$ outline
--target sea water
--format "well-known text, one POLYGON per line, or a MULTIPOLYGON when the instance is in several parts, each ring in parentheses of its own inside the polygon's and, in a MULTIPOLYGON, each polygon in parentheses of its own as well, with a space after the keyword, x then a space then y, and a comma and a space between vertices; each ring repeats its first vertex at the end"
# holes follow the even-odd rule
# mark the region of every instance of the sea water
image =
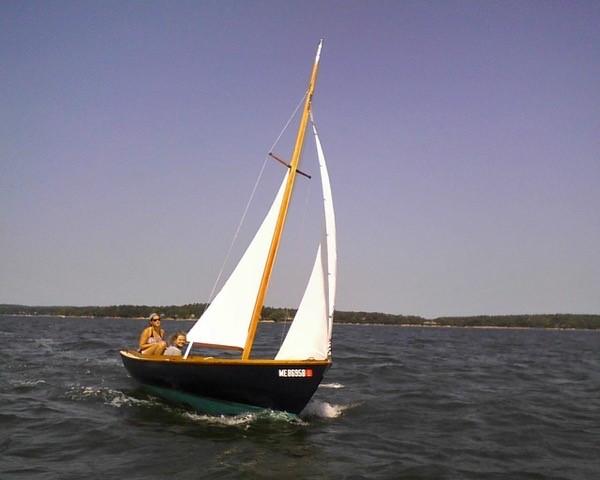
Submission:
MULTIPOLYGON (((206 415, 166 403, 142 391, 123 369, 117 350, 135 345, 140 331, 147 323, 140 320, 0 316, 0 339, 3 354, 0 369, 0 479, 86 479, 107 478, 145 479, 298 478, 333 479, 600 479, 600 331, 417 328, 389 326, 336 325, 333 345, 334 363, 310 403, 298 418, 274 412, 227 417, 206 415)), ((260 324, 256 355, 273 354, 282 338, 281 324, 260 324)), ((170 333, 191 327, 189 322, 164 321, 162 326, 170 333)))

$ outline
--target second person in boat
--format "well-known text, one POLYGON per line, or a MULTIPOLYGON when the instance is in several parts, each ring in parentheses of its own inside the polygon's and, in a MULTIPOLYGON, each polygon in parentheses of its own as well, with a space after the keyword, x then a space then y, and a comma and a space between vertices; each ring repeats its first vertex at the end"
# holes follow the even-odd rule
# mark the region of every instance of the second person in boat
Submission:
POLYGON ((184 347, 186 343, 186 336, 185 332, 180 331, 171 336, 170 343, 163 355, 174 356, 182 356, 184 347))

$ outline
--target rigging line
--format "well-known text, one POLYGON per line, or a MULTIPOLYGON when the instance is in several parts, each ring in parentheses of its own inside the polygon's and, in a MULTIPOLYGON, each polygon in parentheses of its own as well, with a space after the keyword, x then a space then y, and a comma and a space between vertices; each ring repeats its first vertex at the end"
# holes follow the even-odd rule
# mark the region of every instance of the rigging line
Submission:
MULTIPOLYGON (((304 202, 304 206, 300 225, 299 234, 299 238, 304 238, 304 234, 306 230, 306 222, 307 214, 309 206, 309 202, 312 195, 312 182, 309 182, 306 192, 304 202)), ((284 334, 288 335, 287 334, 291 325, 290 321, 288 326, 288 320, 289 314, 285 316, 282 327, 279 347, 280 349, 282 345, 284 340, 284 334)), ((301 161, 304 156, 304 152, 303 151, 301 161)), ((285 311, 290 312, 289 308, 285 311)))
POLYGON ((252 191, 241 218, 234 235, 221 268, 212 288, 207 305, 211 303, 217 286, 223 273, 225 266, 228 261, 234 245, 241 229, 241 228, 253 199, 267 163, 267 157, 265 159, 259 173, 252 191))
MULTIPOLYGON (((236 241, 250 206, 267 163, 267 158, 265 158, 249 199, 230 245, 224 261, 217 277, 212 287, 208 302, 206 303, 202 313, 199 315, 201 316, 212 301, 217 286, 222 276, 225 267, 229 259, 231 252, 236 241)), ((303 95, 293 112, 269 151, 272 152, 279 141, 300 107, 306 96, 308 91, 303 94, 303 95)))
POLYGON ((288 127, 290 123, 295 116, 298 110, 302 104, 308 92, 309 91, 305 92, 300 100, 297 105, 295 109, 289 118, 287 122, 281 131, 279 135, 269 150, 269 152, 273 152, 274 147, 275 147, 288 127))
POLYGON ((302 214, 301 222, 300 227, 300 238, 304 238, 305 227, 306 223, 307 213, 312 191, 312 183, 310 182, 309 181, 307 191, 305 195, 304 208, 302 214))
POLYGON ((283 343, 285 335, 287 332, 287 326, 290 309, 285 307, 284 312, 284 316, 282 324, 280 330, 280 336, 279 349, 280 349, 283 343))
POLYGON ((310 113, 309 111, 309 116, 311 124, 316 128, 317 127, 316 123, 314 119, 313 113, 314 109, 312 107, 310 113))

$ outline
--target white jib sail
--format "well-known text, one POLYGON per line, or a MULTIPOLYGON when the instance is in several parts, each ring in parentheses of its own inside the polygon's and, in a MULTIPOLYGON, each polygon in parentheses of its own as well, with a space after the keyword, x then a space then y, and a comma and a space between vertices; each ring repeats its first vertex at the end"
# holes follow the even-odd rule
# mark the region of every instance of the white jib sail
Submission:
POLYGON ((337 243, 335 219, 335 215, 332 198, 331 186, 325 158, 316 127, 313 120, 312 125, 318 154, 323 196, 325 225, 324 231, 327 256, 327 275, 328 317, 328 342, 331 341, 334 310, 335 304, 337 272, 337 243))
POLYGON ((335 218, 332 200, 330 182, 324 155, 314 123, 313 128, 319 161, 325 219, 323 232, 324 236, 319 246, 311 275, 306 289, 296 315, 284 342, 275 358, 282 360, 327 359, 330 348, 333 315, 335 300, 337 259, 336 244, 335 218))
POLYGON ((239 262, 227 281, 206 310, 187 334, 188 343, 198 343, 211 346, 230 347, 243 349, 245 344, 252 315, 271 242, 288 175, 287 173, 284 178, 274 201, 262 224, 239 262))

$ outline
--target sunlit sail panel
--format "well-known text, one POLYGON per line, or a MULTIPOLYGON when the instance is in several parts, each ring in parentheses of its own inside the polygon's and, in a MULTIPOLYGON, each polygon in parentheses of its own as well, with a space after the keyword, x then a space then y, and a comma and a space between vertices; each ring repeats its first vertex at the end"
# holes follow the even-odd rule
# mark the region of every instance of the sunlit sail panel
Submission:
POLYGON ((321 246, 319 246, 312 272, 305 292, 291 327, 275 359, 282 360, 327 359, 329 340, 327 326, 328 322, 327 311, 328 307, 326 297, 325 264, 321 246))
POLYGON ((251 318, 272 238, 288 175, 286 174, 273 203, 263 222, 243 256, 223 287, 200 318, 188 333, 188 341, 205 345, 243 349, 246 339, 251 318))
POLYGON ((336 250, 335 217, 333 208, 329 178, 324 155, 319 140, 316 128, 313 122, 313 127, 319 160, 325 219, 323 233, 323 239, 320 244, 309 281, 296 315, 284 342, 276 356, 277 360, 325 359, 328 357, 331 335, 336 283, 336 265, 337 257, 336 250))
POLYGON ((327 274, 328 323, 328 338, 331 340, 333 318, 335 303, 337 272, 337 246, 335 216, 332 198, 331 186, 326 161, 314 120, 312 124, 319 162, 323 199, 325 222, 325 227, 324 232, 326 237, 325 242, 326 246, 327 274))

